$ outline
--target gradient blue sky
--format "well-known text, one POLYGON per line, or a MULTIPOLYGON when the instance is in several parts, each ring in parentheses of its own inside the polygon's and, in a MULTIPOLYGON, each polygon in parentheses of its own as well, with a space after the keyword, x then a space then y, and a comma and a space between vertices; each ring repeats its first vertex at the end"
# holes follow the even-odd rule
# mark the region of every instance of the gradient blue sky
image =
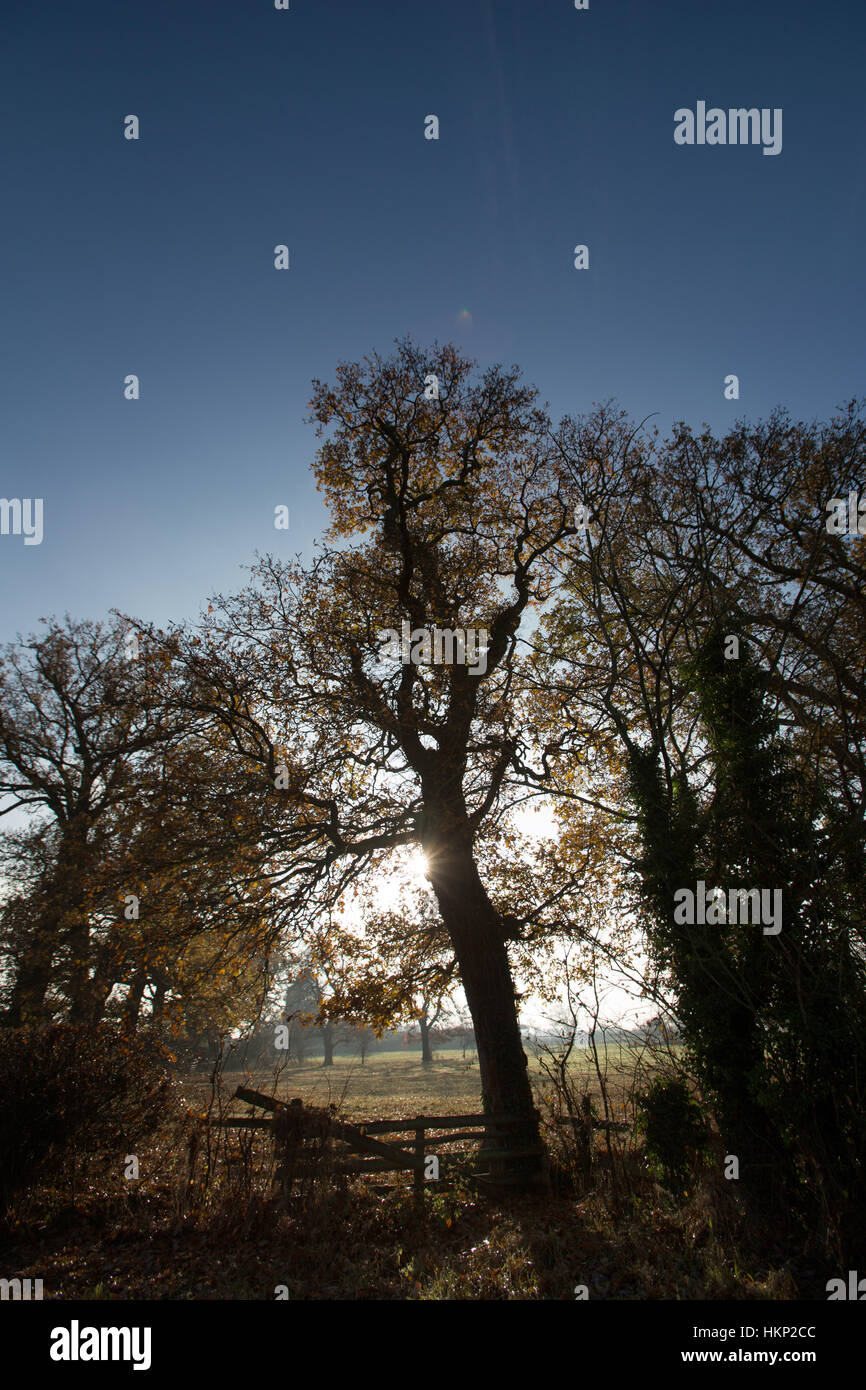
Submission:
POLYGON ((583 13, 569 0, 294 0, 286 13, 267 0, 156 0, 68 3, 3 0, 2 162, 1 495, 44 498, 44 543, 0 536, 0 640, 34 629, 41 614, 102 617, 113 607, 159 621, 196 614, 209 592, 238 588, 255 550, 307 554, 326 520, 309 468, 317 443, 304 418, 312 379, 410 332, 419 343, 453 340, 483 364, 517 362, 558 416, 614 396, 632 415, 723 426, 785 404, 797 417, 823 416, 864 388, 864 76, 866 9, 861 3, 740 0, 717 6, 693 0, 593 0, 583 13), (674 109, 707 105, 783 108, 783 152, 770 158, 754 147, 676 147, 674 109), (292 269, 274 270, 273 246, 288 243, 292 269), (590 270, 573 269, 574 244, 590 245, 590 270), (290 506, 291 530, 273 530, 273 507, 290 506), (141 400, 124 401, 123 378, 140 375, 141 400), (726 373, 740 376, 740 401, 724 401, 726 373), (122 138, 128 112, 141 119, 139 142, 122 138), (424 116, 439 115, 439 142, 424 140, 424 116))

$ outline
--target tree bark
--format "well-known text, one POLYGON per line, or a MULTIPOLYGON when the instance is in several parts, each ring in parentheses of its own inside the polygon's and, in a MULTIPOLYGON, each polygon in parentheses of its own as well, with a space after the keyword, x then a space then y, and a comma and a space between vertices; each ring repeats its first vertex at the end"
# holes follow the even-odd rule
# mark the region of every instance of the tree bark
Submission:
POLYGON ((65 987, 69 998, 69 1021, 73 1023, 91 1023, 94 1011, 94 986, 91 976, 91 924, 85 904, 87 871, 89 818, 83 814, 72 819, 64 832, 58 863, 57 882, 62 911, 61 927, 65 942, 69 948, 69 972, 65 987))
POLYGON ((21 1026, 45 1021, 46 1015, 45 997, 51 980, 54 956, 58 943, 59 931, 56 919, 50 924, 40 923, 32 939, 24 949, 16 964, 14 981, 6 1014, 6 1021, 11 1026, 21 1026))
POLYGON ((92 984, 90 972, 91 938, 90 925, 84 912, 74 908, 70 914, 73 919, 66 934, 70 950, 70 968, 68 989, 70 998, 68 1021, 77 1024, 91 1023, 94 1008, 92 984))
POLYGON ((426 845, 430 879, 459 964, 461 980, 473 1021, 481 1077, 483 1110, 490 1115, 510 1114, 520 1118, 510 1131, 497 1131, 497 1138, 507 1134, 507 1148, 538 1148, 539 1153, 497 1164, 495 1170, 524 1178, 530 1186, 544 1173, 544 1149, 540 1142, 538 1123, 519 1026, 514 986, 501 922, 480 879, 471 848, 465 844, 447 846, 432 837, 426 845))
POLYGON ((422 1064, 427 1065, 433 1063, 433 1057, 430 1045, 430 1029, 426 1017, 422 1015, 419 1019, 422 1051, 422 1064))
POLYGON ((322 1028, 322 1035, 324 1055, 323 1063, 323 1067, 329 1067, 333 1066, 334 1054, 334 1031, 332 1022, 326 1022, 322 1028))
POLYGON ((84 871, 87 849, 88 821, 82 816, 68 822, 63 831, 56 863, 45 885, 37 921, 18 962, 8 1013, 9 1021, 19 1025, 46 1022, 45 997, 55 972, 55 956, 65 940, 71 947, 70 1021, 84 1021, 75 1015, 76 997, 83 1006, 89 983, 89 927, 84 909, 85 894, 84 871))

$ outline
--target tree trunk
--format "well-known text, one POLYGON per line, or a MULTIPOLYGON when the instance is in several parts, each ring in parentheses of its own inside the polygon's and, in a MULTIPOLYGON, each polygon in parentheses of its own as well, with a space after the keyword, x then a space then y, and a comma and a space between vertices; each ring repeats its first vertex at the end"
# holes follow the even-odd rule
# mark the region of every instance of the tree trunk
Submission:
POLYGON ((168 976, 160 970, 153 970, 150 975, 154 988, 152 999, 152 1023, 155 1028, 159 1028, 162 1023, 166 996, 168 988, 168 976))
POLYGON ((89 1022, 92 1013, 90 963, 90 925, 83 913, 79 910, 70 914, 73 918, 68 928, 66 935, 70 951, 70 961, 68 983, 68 989, 70 1001, 68 1018, 71 1023, 80 1024, 89 1022))
POLYGON ((538 1150, 537 1154, 528 1154, 495 1164, 493 1172, 533 1185, 545 1172, 545 1159, 519 1026, 513 981, 500 918, 493 907, 480 879, 471 849, 464 844, 448 846, 431 836, 427 845, 430 879, 457 958, 461 979, 474 1027, 481 1079, 483 1110, 489 1115, 512 1115, 520 1117, 512 1129, 496 1131, 496 1138, 507 1136, 506 1148, 538 1150))
POLYGON ((124 1004, 123 1015, 125 1028, 134 1033, 137 1027, 141 1004, 147 981, 146 968, 141 968, 134 974, 129 993, 124 1004))
POLYGON ((322 1026, 322 1035, 324 1054, 323 1067, 332 1067, 334 1058, 333 1034, 334 1032, 332 1023, 328 1022, 322 1026))
POLYGON ((70 978, 70 998, 69 1021, 94 1027, 103 1020, 107 1001, 114 987, 115 972, 110 955, 104 948, 95 949, 91 936, 91 926, 83 912, 69 934, 73 955, 79 963, 70 978))
MULTIPOLYGON (((26 944, 16 965, 15 978, 7 1016, 9 1021, 18 1025, 44 1022, 46 1018, 45 997, 55 972, 54 959, 64 940, 72 944, 73 975, 81 953, 72 938, 76 927, 80 935, 82 918, 89 936, 89 928, 83 910, 85 897, 84 872, 87 850, 87 819, 82 817, 68 823, 64 828, 55 866, 48 876, 40 893, 40 904, 35 927, 26 934, 26 944)), ((87 950, 84 950, 86 977, 89 981, 87 950)))
POLYGON ((422 1015, 419 1019, 422 1051, 422 1064, 427 1065, 433 1063, 433 1057, 430 1045, 430 1029, 426 1017, 422 1015))
POLYGON ((38 927, 33 939, 27 944, 15 966, 15 977, 5 1017, 9 1026, 21 1026, 45 1021, 46 1012, 45 997, 51 980, 54 954, 58 943, 58 928, 55 920, 50 929, 43 924, 38 927))

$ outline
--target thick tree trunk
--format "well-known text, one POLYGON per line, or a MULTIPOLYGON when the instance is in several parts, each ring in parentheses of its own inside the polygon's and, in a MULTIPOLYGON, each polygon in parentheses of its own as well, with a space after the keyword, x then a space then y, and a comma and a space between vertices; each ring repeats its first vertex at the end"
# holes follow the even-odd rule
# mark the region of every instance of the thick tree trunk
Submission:
POLYGON ((75 910, 74 919, 67 932, 67 940, 70 950, 70 967, 68 990, 70 998, 69 1021, 76 1024, 89 1024, 93 1022, 96 1005, 94 986, 95 982, 91 976, 91 933, 90 924, 83 912, 75 910))
POLYGON ((430 879, 459 964, 461 980, 474 1026, 482 1086, 482 1101, 485 1114, 519 1116, 513 1128, 496 1134, 508 1133, 508 1149, 538 1149, 538 1153, 523 1156, 495 1166, 531 1185, 544 1174, 545 1156, 540 1140, 538 1123, 519 1026, 514 987, 501 921, 481 882, 470 847, 445 847, 440 840, 427 845, 430 879))
MULTIPOLYGON (((15 967, 15 976, 7 1016, 9 1022, 19 1025, 46 1022, 45 997, 55 973, 55 956, 64 944, 72 945, 72 971, 75 976, 77 960, 73 933, 86 918, 84 911, 88 824, 86 817, 81 816, 64 826, 54 869, 46 875, 38 897, 38 913, 34 926, 23 933, 25 942, 15 967)), ((85 978, 89 978, 85 951, 85 978)))
POLYGON ((91 1023, 95 1011, 94 982, 91 976, 92 954, 90 919, 85 905, 89 850, 88 841, 88 818, 84 814, 71 821, 65 831, 58 861, 57 890, 61 902, 63 938, 69 952, 68 974, 63 985, 70 1000, 69 1021, 73 1023, 91 1023))
POLYGON ((92 980, 87 1021, 92 1026, 97 1026, 106 1019, 108 1001, 114 987, 114 979, 105 970, 99 970, 92 980))

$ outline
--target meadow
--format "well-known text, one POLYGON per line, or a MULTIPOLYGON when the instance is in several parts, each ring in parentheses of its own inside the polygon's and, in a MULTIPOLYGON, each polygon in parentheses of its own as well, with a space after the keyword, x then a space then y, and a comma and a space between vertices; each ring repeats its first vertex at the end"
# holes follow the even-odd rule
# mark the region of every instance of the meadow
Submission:
MULTIPOLYGON (((249 1086, 283 1101, 298 1097, 306 1104, 325 1107, 333 1103, 341 1114, 351 1121, 412 1117, 418 1114, 455 1114, 482 1111, 480 1072, 474 1051, 464 1059, 459 1052, 436 1052, 432 1064, 421 1064, 420 1055, 385 1051, 368 1055, 363 1063, 356 1055, 335 1056, 333 1065, 325 1069, 320 1058, 277 1066, 272 1069, 227 1067, 220 1073, 219 1090, 226 1106, 237 1085, 249 1086)), ((648 1074, 652 1067, 652 1055, 643 1050, 612 1046, 598 1048, 602 1074, 612 1092, 621 1103, 625 1089, 641 1063, 648 1074)), ((591 1050, 581 1049, 570 1058, 569 1074, 575 1087, 599 1095, 599 1085, 591 1050)), ((191 1105, 206 1102, 212 1089, 206 1071, 178 1078, 178 1086, 191 1105)), ((529 1057, 529 1075, 537 1096, 542 1096, 548 1086, 537 1057, 529 1057)), ((229 1113, 241 1113, 235 1105, 229 1113)))

